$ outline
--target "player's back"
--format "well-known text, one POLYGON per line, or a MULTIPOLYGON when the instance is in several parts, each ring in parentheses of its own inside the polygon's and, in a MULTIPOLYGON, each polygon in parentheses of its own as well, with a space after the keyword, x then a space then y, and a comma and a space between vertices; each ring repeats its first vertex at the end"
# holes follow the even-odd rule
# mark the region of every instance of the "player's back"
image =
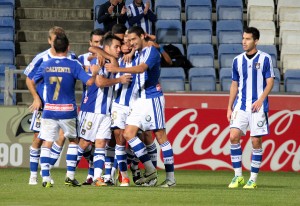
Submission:
POLYGON ((76 116, 76 109, 75 88, 75 84, 81 72, 84 72, 80 63, 76 60, 72 60, 65 57, 56 57, 50 59, 42 64, 36 75, 39 80, 39 76, 43 76, 44 83, 43 98, 45 102, 44 112, 43 117, 53 118, 58 119, 66 119, 76 116))

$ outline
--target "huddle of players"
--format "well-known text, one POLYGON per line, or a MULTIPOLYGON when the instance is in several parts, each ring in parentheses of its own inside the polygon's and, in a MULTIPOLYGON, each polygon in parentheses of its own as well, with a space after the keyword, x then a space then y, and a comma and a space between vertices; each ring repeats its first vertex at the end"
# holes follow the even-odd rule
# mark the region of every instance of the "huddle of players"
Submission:
MULTIPOLYGON (((175 186, 173 153, 171 146, 166 137, 164 129, 164 99, 158 83, 159 71, 159 61, 157 66, 157 61, 152 62, 157 59, 158 50, 148 45, 153 45, 159 48, 157 44, 151 41, 146 41, 146 36, 140 27, 132 27, 126 37, 124 27, 116 24, 114 29, 103 37, 102 49, 99 46, 102 36, 101 30, 96 30, 91 33, 89 53, 79 56, 79 59, 87 73, 91 73, 91 65, 99 65, 100 69, 95 79, 95 83, 89 86, 84 85, 84 90, 78 120, 78 130, 79 144, 71 149, 77 148, 77 155, 73 152, 72 156, 76 156, 77 164, 84 155, 89 161, 89 173, 85 184, 92 184, 96 186, 115 185, 113 177, 118 166, 120 171, 120 186, 129 186, 129 180, 127 170, 127 163, 131 161, 130 169, 133 173, 134 183, 138 185, 155 186, 157 182, 156 162, 157 156, 157 149, 152 137, 152 131, 156 132, 156 137, 162 148, 166 170, 167 179, 160 186, 165 187, 175 186), (152 114, 145 115, 145 122, 140 125, 133 122, 141 120, 132 120, 131 127, 126 128, 126 120, 134 105, 135 110, 143 110, 144 103, 138 103, 137 99, 142 96, 143 89, 147 99, 152 101, 152 114), (138 167, 139 159, 145 165, 145 174, 141 176, 138 167), (146 131, 140 135, 145 144, 135 137, 139 128, 146 131), (138 38, 138 43, 132 48, 130 48, 138 38), (127 141, 132 148, 125 148, 127 141), (105 166, 105 174, 103 179, 102 171, 105 166), (121 72, 128 68, 130 72, 121 72), (150 87, 146 85, 156 84, 150 87), (152 126, 154 120, 156 126, 152 126), (151 78, 155 79, 151 83, 151 78)), ((55 56, 51 51, 53 44, 51 44, 57 34, 50 30, 49 35, 49 42, 51 48, 35 58, 25 71, 29 79, 33 78, 34 72, 42 62, 55 56)), ((34 138, 30 153, 30 162, 31 174, 28 184, 37 184, 37 167, 41 143, 40 138, 34 138)), ((26 81, 29 89, 33 95, 34 101, 30 108, 35 111, 33 116, 32 129, 38 131, 40 125, 38 108, 43 107, 40 98, 43 88, 36 87, 36 94, 30 81, 26 81)), ((57 142, 53 142, 50 153, 49 169, 53 166, 58 158, 64 142, 64 136, 61 131, 57 142)), ((75 186, 81 186, 72 174, 71 177, 66 178, 65 184, 75 186)), ((49 173, 45 173, 49 177, 43 186, 53 186, 53 181, 49 173)), ((68 151, 67 154, 67 175, 70 164, 68 166, 68 151)), ((57 33, 65 33, 60 27, 57 33)), ((42 165, 42 177, 44 183, 44 172, 42 165)), ((141 119, 140 115, 131 118, 141 119)), ((71 54, 68 58, 74 59, 71 54)))

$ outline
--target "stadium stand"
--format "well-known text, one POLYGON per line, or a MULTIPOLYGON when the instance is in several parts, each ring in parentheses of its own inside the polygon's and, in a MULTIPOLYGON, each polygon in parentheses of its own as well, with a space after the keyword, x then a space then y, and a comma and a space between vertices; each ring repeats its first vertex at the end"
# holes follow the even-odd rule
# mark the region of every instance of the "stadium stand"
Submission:
POLYGON ((200 0, 202 1, 196 0, 186 0, 185 2, 185 6, 186 20, 212 20, 212 4, 211 0, 200 0))
POLYGON ((280 57, 281 61, 281 67, 284 74, 287 69, 300 69, 300 48, 294 45, 282 45, 280 57))
POLYGON ((178 43, 181 44, 182 42, 182 28, 181 21, 179 20, 158 20, 156 23, 156 34, 157 42, 160 43, 166 44, 170 43, 174 44, 178 43))
POLYGON ((243 21, 243 2, 240 0, 218 0, 216 3, 217 20, 230 20, 234 19, 243 21))
POLYGON ((210 20, 188 20, 186 23, 186 30, 185 34, 186 34, 187 45, 192 44, 212 44, 212 25, 210 20))
MULTIPOLYGON (((6 81, 5 83, 5 69, 9 69, 14 70, 17 68, 13 65, 8 65, 0 64, 0 91, 1 89, 0 96, 0 105, 3 105, 4 103, 4 99, 5 85, 6 81)), ((16 87, 17 80, 17 76, 15 75, 14 74, 13 81, 13 89, 17 88, 16 87)), ((16 94, 13 94, 13 104, 16 104, 16 94)))
POLYGON ((0 17, 14 17, 15 4, 15 0, 1 0, 0 3, 0 17))
POLYGON ((184 91, 185 91, 185 73, 183 68, 179 67, 162 67, 161 70, 160 79, 160 83, 162 87, 163 91, 169 92, 184 91))
POLYGON ((270 55, 272 59, 273 67, 277 67, 277 49, 275 45, 259 45, 261 44, 257 45, 257 49, 258 49, 269 54, 270 55))
POLYGON ((0 17, 0 41, 14 41, 15 23, 13 17, 0 17))
POLYGON ((285 91, 288 92, 300 92, 300 69, 296 70, 290 70, 288 68, 284 74, 284 81, 285 91))
POLYGON ((248 22, 251 20, 261 20, 265 21, 265 20, 269 21, 273 21, 274 19, 274 8, 275 8, 273 0, 248 0, 247 9, 247 16, 248 22))
POLYGON ((234 57, 243 52, 243 49, 241 44, 220 44, 218 50, 218 55, 219 67, 222 68, 231 68, 233 60, 234 57))
POLYGON ((276 27, 274 22, 272 21, 265 20, 265 21, 250 20, 249 25, 251 27, 255 27, 259 29, 260 33, 260 35, 259 44, 266 45, 275 45, 276 43, 276 27))
POLYGON ((272 87, 272 92, 280 92, 280 87, 281 77, 280 72, 278 68, 273 68, 274 74, 275 75, 273 89, 272 87))
POLYGON ((214 68, 214 52, 213 45, 209 44, 189 44, 187 50, 187 59, 189 60, 193 67, 210 67, 214 68))
POLYGON ((13 42, 14 41, 1 41, 0 44, 0 64, 3 64, 14 65, 15 50, 15 46, 13 42))
POLYGON ((182 7, 181 4, 181 0, 156 0, 155 3, 155 10, 157 17, 157 19, 162 20, 181 20, 181 11, 182 7))
POLYGON ((221 20, 217 21, 216 29, 216 33, 217 39, 218 44, 240 44, 242 41, 243 29, 243 25, 241 21, 239 20, 221 20))
POLYGON ((278 1, 277 10, 277 16, 276 14, 277 20, 277 25, 280 26, 282 22, 300 22, 300 1, 298 0, 280 0, 278 1))
POLYGON ((93 16, 94 14, 93 20, 94 18, 94 29, 100 28, 102 29, 104 28, 103 23, 99 24, 97 20, 98 16, 98 11, 99 13, 100 6, 106 2, 108 1, 106 0, 94 0, 94 4, 93 6, 94 12, 93 16))
POLYGON ((230 68, 221 68, 220 71, 220 83, 221 91, 229 91, 230 89, 231 84, 232 80, 232 69, 230 68))
POLYGON ((189 71, 189 80, 190 90, 193 91, 215 91, 216 89, 216 72, 214 68, 212 67, 202 68, 192 67, 189 71))

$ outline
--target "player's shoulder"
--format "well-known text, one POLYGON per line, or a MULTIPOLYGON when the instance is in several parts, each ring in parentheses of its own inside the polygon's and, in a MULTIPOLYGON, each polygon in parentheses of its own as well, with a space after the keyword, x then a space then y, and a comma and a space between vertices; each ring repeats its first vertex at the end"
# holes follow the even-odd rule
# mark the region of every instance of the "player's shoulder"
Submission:
POLYGON ((270 54, 267 53, 263 51, 259 50, 258 49, 259 54, 264 57, 266 57, 270 59, 271 59, 271 58, 270 54))

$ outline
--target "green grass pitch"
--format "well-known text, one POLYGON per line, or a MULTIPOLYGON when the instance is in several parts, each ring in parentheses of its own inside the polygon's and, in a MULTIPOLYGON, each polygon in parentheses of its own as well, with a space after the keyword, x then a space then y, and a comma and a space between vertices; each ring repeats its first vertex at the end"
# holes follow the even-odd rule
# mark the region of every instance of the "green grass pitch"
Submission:
MULTIPOLYGON (((52 170, 52 176, 55 181, 54 188, 43 188, 41 184, 41 179, 39 176, 39 184, 35 186, 28 185, 29 169, 21 168, 0 168, 0 205, 8 205, 12 206, 21 205, 48 205, 54 206, 69 205, 74 206, 81 205, 85 206, 108 205, 169 205, 173 206, 178 205, 247 205, 281 206, 294 205, 300 205, 300 174, 296 172, 260 172, 258 179, 258 188, 254 190, 246 190, 242 188, 232 189, 226 188, 233 176, 233 171, 207 171, 185 170, 179 170, 175 172, 177 182, 177 186, 172 188, 146 187, 136 187, 132 183, 130 187, 102 187, 84 186, 75 188, 64 185, 65 170, 56 168, 52 170)), ((87 169, 78 169, 76 177, 80 182, 84 181, 87 174, 87 169)), ((165 177, 164 171, 159 171, 159 183, 163 181, 165 177)), ((245 181, 249 176, 249 172, 244 172, 245 181)))

